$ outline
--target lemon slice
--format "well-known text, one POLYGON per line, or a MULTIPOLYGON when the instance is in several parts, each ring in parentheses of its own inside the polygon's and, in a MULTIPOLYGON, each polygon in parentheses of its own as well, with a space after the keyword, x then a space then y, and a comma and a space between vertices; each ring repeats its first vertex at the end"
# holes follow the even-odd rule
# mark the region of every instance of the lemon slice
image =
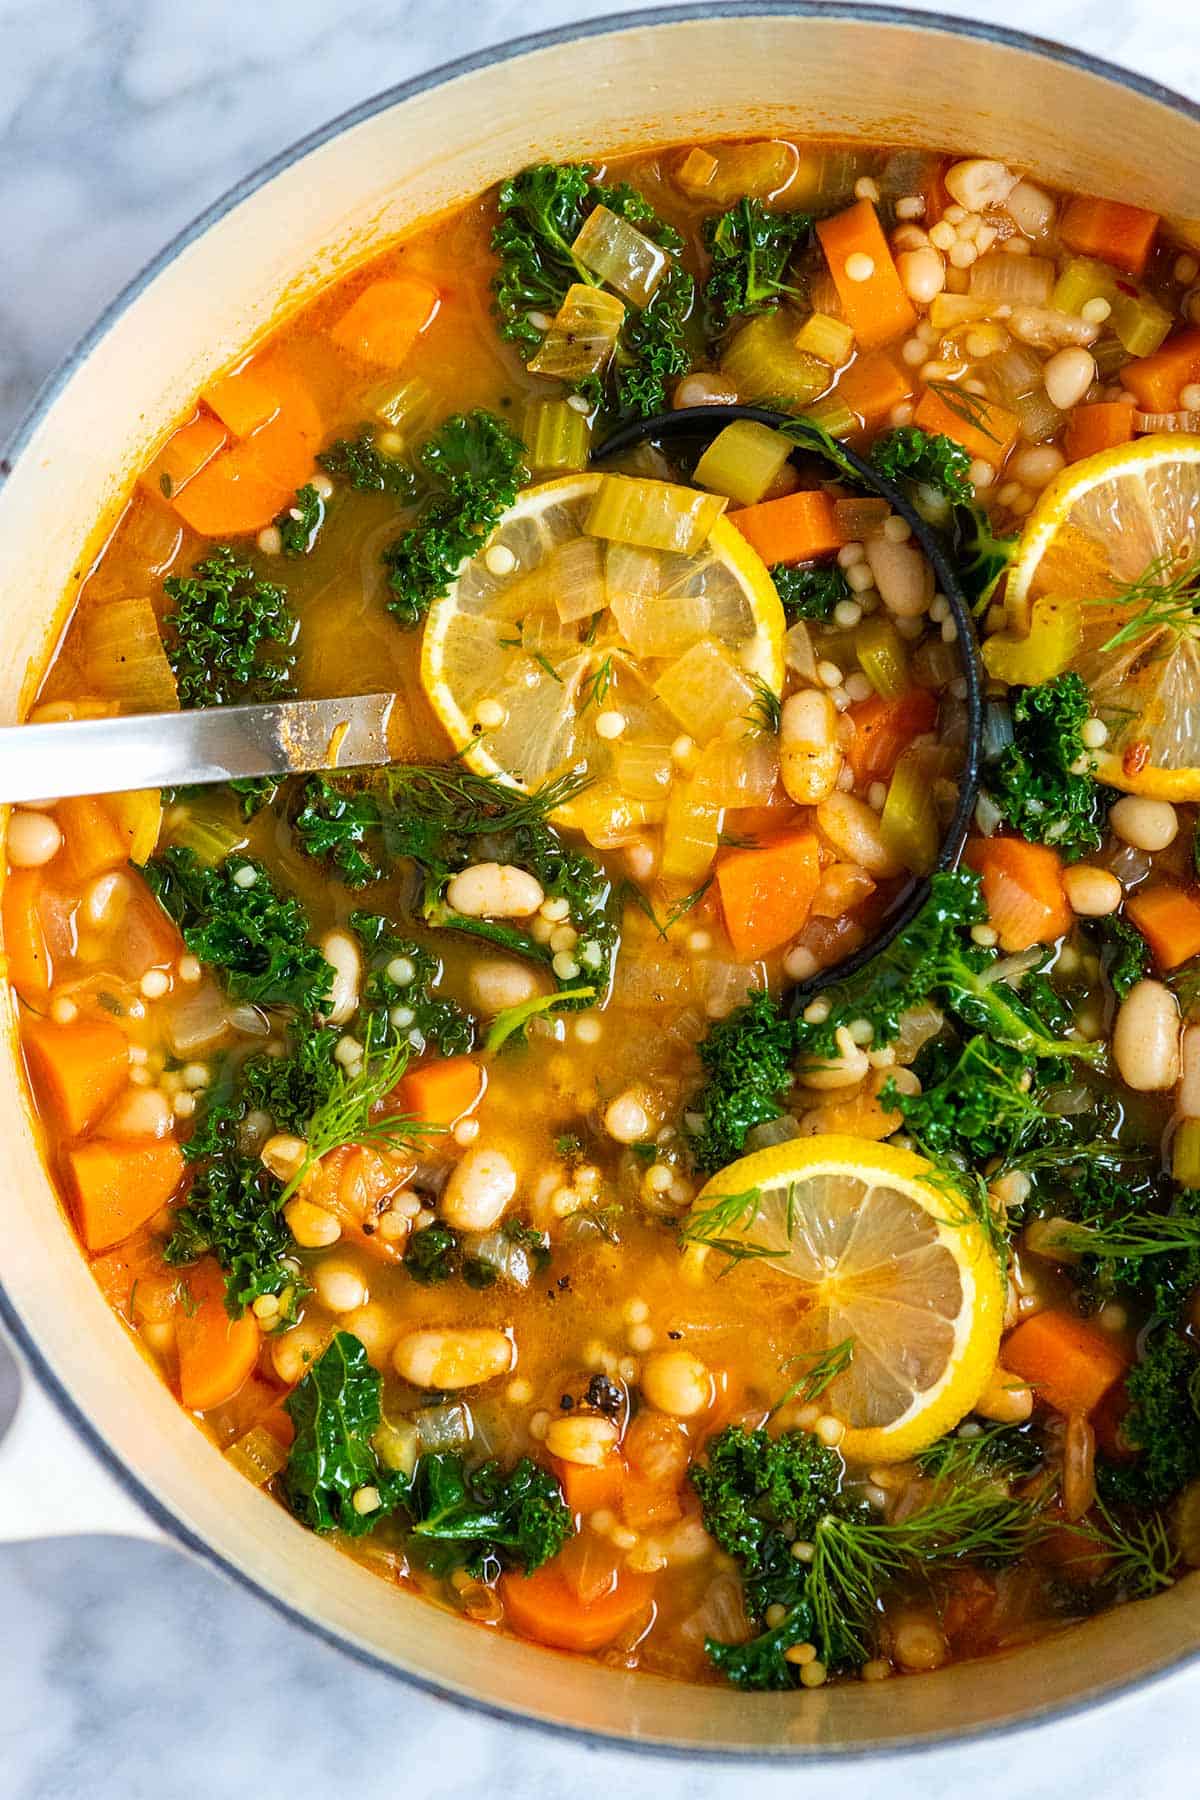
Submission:
MULTIPOLYGON (((780 695, 784 677, 784 616, 768 571, 740 533, 722 518, 694 554, 639 549, 588 535, 583 527, 604 476, 585 472, 529 487, 501 520, 482 551, 463 564, 449 593, 429 611, 422 647, 421 678, 430 702, 454 744, 475 771, 531 791, 570 772, 588 776, 595 790, 664 802, 671 777, 670 747, 688 728, 692 708, 702 726, 719 724, 753 701, 759 682, 780 695)), ((572 806, 556 813, 559 823, 572 822, 572 806)))
POLYGON ((1004 1307, 1004 1289, 997 1256, 982 1227, 958 1196, 931 1181, 933 1170, 926 1160, 893 1146, 831 1133, 778 1145, 743 1158, 718 1174, 696 1198, 686 1227, 693 1255, 724 1251, 778 1277, 791 1277, 808 1290, 801 1349, 818 1354, 850 1340, 852 1359, 820 1395, 820 1406, 847 1426, 840 1448, 856 1464, 904 1461, 953 1428, 978 1401, 996 1365, 1004 1307))
POLYGON ((1096 758, 1098 779, 1126 791, 1169 800, 1200 800, 1200 622, 1188 598, 1192 572, 1200 573, 1200 436, 1161 433, 1075 463, 1045 490, 1025 525, 1007 586, 1006 602, 1013 628, 1027 632, 1034 600, 1048 594, 1079 601, 1082 644, 1073 666, 1090 688, 1094 711, 1108 727, 1109 740, 1096 758))

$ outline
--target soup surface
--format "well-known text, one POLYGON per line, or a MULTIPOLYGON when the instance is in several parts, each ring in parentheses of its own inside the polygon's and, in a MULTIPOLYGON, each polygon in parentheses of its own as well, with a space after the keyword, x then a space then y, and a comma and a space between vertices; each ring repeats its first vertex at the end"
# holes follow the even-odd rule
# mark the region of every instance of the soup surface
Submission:
POLYGON ((139 477, 79 600, 32 717, 50 719, 370 691, 395 693, 389 769, 55 802, 13 812, 2 922, 30 1077, 65 1206, 113 1311, 224 1456, 306 1525, 391 1580, 486 1625, 619 1666, 764 1690, 915 1672, 1001 1648, 1172 1583, 1200 1554, 1200 894, 1197 890, 1200 300, 1198 257, 1154 216, 1116 201, 1058 194, 995 160, 773 141, 676 147, 606 167, 537 166, 407 239, 320 296, 206 390, 139 477), (833 974, 934 867, 958 799, 967 737, 967 644, 908 520, 844 458, 862 455, 939 537, 978 623, 986 692, 982 786, 960 868, 933 874, 916 920, 857 974, 833 974), (657 412, 743 402, 773 408, 779 427, 739 419, 591 462, 611 430, 657 412))

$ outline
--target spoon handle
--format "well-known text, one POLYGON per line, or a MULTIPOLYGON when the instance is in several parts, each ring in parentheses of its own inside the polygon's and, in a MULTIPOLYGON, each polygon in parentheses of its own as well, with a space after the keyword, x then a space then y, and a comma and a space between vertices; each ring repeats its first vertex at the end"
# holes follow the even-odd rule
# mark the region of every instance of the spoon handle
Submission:
POLYGON ((385 764, 393 760, 388 741, 389 718, 396 696, 390 692, 332 699, 289 701, 0 728, 0 804, 116 792, 138 788, 211 784, 241 778, 385 764))

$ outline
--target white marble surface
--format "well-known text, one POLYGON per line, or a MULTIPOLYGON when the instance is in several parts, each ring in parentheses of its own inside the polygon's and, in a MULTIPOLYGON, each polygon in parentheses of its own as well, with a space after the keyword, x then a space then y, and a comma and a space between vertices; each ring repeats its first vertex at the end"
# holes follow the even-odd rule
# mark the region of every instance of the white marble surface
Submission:
MULTIPOLYGON (((986 1745, 909 1759, 886 1771, 851 1767, 795 1773, 686 1767, 564 1744, 459 1713, 359 1668, 175 1552, 121 1540, 78 1539, 0 1549, 0 1800, 240 1800, 267 1795, 293 1800, 335 1794, 370 1800, 403 1792, 423 1800, 503 1793, 702 1800, 748 1790, 766 1800, 803 1788, 808 1800, 839 1800, 865 1790, 928 1800, 1147 1795, 1194 1791, 1200 1672, 1111 1707, 1103 1715, 986 1745)), ((602 10, 586 0, 487 0, 470 8, 425 0, 0 0, 0 440, 4 439, 46 374, 109 298, 176 229, 242 174, 306 131, 372 92, 459 53, 602 10)), ((1192 0, 991 0, 956 9, 1054 35, 1200 96, 1200 26, 1192 0)), ((11 1372, 0 1348, 0 1421, 11 1372)))

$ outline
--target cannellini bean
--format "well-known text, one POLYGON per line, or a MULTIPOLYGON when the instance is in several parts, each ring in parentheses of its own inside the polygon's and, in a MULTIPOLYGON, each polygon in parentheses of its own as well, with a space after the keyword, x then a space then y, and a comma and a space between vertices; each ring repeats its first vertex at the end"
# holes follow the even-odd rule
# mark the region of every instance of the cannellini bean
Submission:
POLYGON ((630 1088, 617 1095, 607 1106, 604 1118, 605 1129, 615 1141, 628 1144, 645 1140, 651 1129, 650 1115, 637 1090, 630 1088))
POLYGON ((990 207, 1003 205, 1018 184, 1018 177, 1003 163, 997 160, 977 158, 954 163, 944 174, 944 183, 953 200, 970 212, 977 213, 990 207))
POLYGON ((102 1129, 105 1137, 130 1138, 162 1138, 170 1134, 173 1124, 173 1114, 170 1099, 161 1089, 153 1087, 136 1087, 129 1090, 104 1118, 102 1129))
POLYGON ((273 1367, 280 1380, 291 1386, 298 1382, 324 1348, 330 1336, 330 1327, 326 1324, 305 1321, 272 1339, 271 1358, 273 1367))
POLYGON ((1021 341, 1037 347, 1055 349, 1066 344, 1089 345, 1095 342, 1100 333, 1100 326, 1080 317, 1050 308, 1028 306, 1015 308, 1007 323, 1011 334, 1021 341))
POLYGON ((1117 1013, 1112 1040, 1113 1054, 1120 1076, 1129 1087, 1140 1092, 1162 1091, 1174 1085, 1179 1074, 1180 1051, 1180 1016, 1177 998, 1162 982, 1146 979, 1137 983, 1122 1003, 1117 1013))
POLYGON ((1052 404, 1066 412, 1081 400, 1095 379, 1096 365, 1093 356, 1083 347, 1068 347, 1059 351, 1048 360, 1043 369, 1043 379, 1047 395, 1052 404))
POLYGON ((913 1672, 927 1672, 939 1668, 948 1656, 948 1645, 940 1623, 932 1612, 908 1609, 889 1617, 894 1658, 903 1669, 913 1672))
POLYGON ((1178 832, 1178 819, 1174 806, 1169 802, 1127 795, 1114 804, 1109 813, 1109 822, 1116 835, 1134 848, 1151 853, 1161 851, 1172 843, 1178 832))
POLYGON ((1010 1424, 1022 1423, 1031 1417, 1033 1408, 1033 1393, 1030 1387, 998 1363, 995 1367, 983 1392, 974 1409, 980 1416, 999 1423, 1010 1424))
POLYGON ((711 1374, 703 1362, 687 1350, 669 1350, 648 1355, 642 1366, 640 1381, 642 1391, 649 1404, 662 1412, 677 1418, 690 1418, 708 1409, 713 1399, 713 1384, 711 1374))
POLYGON ((321 952, 334 971, 325 1017, 330 1024, 341 1024, 347 1022, 358 1008, 362 969, 362 961, 357 941, 348 933, 338 928, 325 933, 320 942, 321 952))
POLYGON ((341 1224, 334 1214, 300 1197, 295 1197, 284 1207, 284 1218, 297 1244, 302 1248, 324 1248, 338 1241, 341 1235, 341 1224))
POLYGON ((604 1464, 617 1446, 619 1435, 616 1423, 600 1414, 574 1413, 565 1417, 556 1417, 549 1426, 544 1440, 549 1453, 575 1465, 595 1467, 604 1464))
POLYGON ((1200 1025, 1189 1025, 1183 1030, 1180 1046, 1180 1077, 1176 1100, 1176 1113, 1182 1119, 1200 1118, 1200 1025))
POLYGON ((902 865, 883 839, 878 816, 867 802, 851 794, 836 792, 817 806, 817 823, 820 830, 844 860, 860 865, 873 877, 889 878, 902 874, 902 865))
POLYGON ((865 539, 866 558, 883 604, 888 611, 901 618, 916 618, 927 611, 934 595, 933 571, 916 544, 912 540, 896 541, 882 533, 865 539))
POLYGON ((843 1026, 834 1034, 839 1053, 833 1058, 810 1057, 802 1064, 798 1079, 803 1087, 816 1091, 826 1091, 856 1085, 865 1079, 871 1067, 865 1048, 855 1043, 848 1029, 843 1026))
POLYGON ((312 1277, 317 1300, 328 1310, 337 1314, 350 1313, 365 1303, 367 1291, 365 1282, 358 1271, 348 1265, 321 1260, 312 1277))
POLYGON ((919 305, 926 305, 944 290, 946 279, 945 266, 941 255, 932 245, 903 251, 897 259, 897 270, 904 288, 910 299, 919 305))
POLYGON ((439 1210, 446 1223, 457 1229, 473 1231, 487 1230, 499 1221, 517 1192, 517 1174, 508 1157, 498 1150, 481 1145, 467 1151, 451 1172, 439 1204, 439 1210))
POLYGON ((544 890, 535 877, 519 867, 493 862, 473 864, 455 875, 447 888, 446 900, 451 910, 469 917, 524 918, 536 912, 544 901, 544 890))
POLYGON ((1051 197, 1031 182, 1023 179, 1018 182, 1008 195, 1005 204, 1005 209, 1024 235, 1031 238, 1042 237, 1049 229, 1055 217, 1055 203, 1051 197))
POLYGON ((536 970, 515 960, 495 958, 472 963, 469 974, 469 987, 474 1005, 483 1014, 493 1016, 510 1007, 523 1004, 536 996, 542 985, 536 970))
POLYGON ((815 804, 834 793, 844 760, 836 741, 837 709, 828 691, 814 688, 795 693, 786 699, 782 708, 780 731, 780 766, 782 783, 790 798, 800 805, 815 804))
POLYGON ((455 1330, 431 1329, 413 1331, 400 1338, 393 1351, 393 1363, 401 1377, 418 1387, 452 1390, 479 1385, 511 1371, 516 1363, 516 1347, 505 1332, 494 1328, 476 1327, 455 1330))
POLYGON ((1118 879, 1108 871, 1084 864, 1076 864, 1066 868, 1062 875, 1062 884, 1071 908, 1080 917, 1103 917, 1112 913, 1120 906, 1123 896, 1123 889, 1118 879))
POLYGON ((37 867, 46 864, 55 856, 62 844, 62 832, 54 819, 40 812, 20 810, 13 813, 9 822, 7 837, 7 849, 9 864, 14 867, 37 867))
POLYGON ((299 1173, 307 1157, 308 1147, 304 1139, 294 1135, 278 1133, 272 1136, 263 1144, 259 1153, 263 1165, 279 1179, 286 1183, 299 1173))

